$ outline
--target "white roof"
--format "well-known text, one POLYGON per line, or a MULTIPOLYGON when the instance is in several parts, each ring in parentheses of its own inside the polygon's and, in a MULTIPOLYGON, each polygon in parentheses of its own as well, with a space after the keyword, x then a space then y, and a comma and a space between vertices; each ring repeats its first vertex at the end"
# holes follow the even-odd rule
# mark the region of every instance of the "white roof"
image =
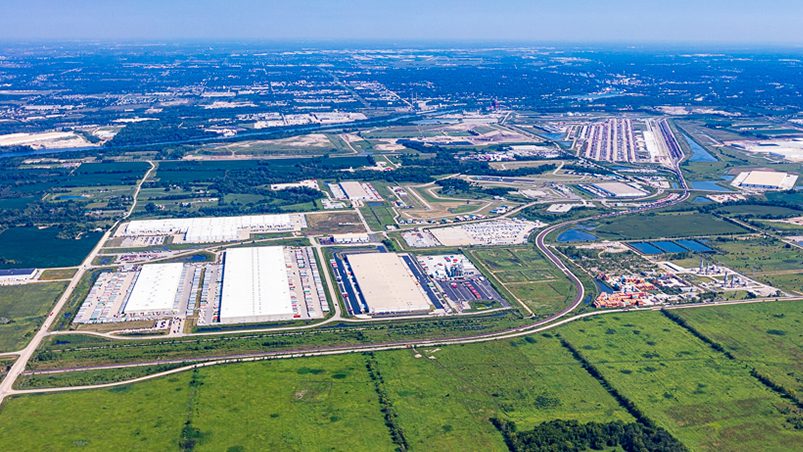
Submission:
POLYGON ((201 242, 230 241, 245 238, 251 233, 299 230, 307 225, 303 214, 292 213, 294 214, 278 214, 223 217, 208 217, 142 220, 132 221, 126 225, 121 235, 131 236, 136 235, 152 235, 185 234, 184 241, 197 243, 201 242))
POLYGON ((371 194, 367 192, 364 186, 361 182, 353 181, 345 181, 340 183, 342 188, 346 193, 349 199, 370 199, 374 197, 371 194))
POLYGON ((274 318, 278 316, 292 317, 294 312, 291 299, 287 267, 283 247, 254 247, 252 248, 232 248, 227 250, 225 255, 220 316, 221 323, 243 321, 250 317, 274 318))
POLYGON ((606 191, 616 196, 625 197, 636 197, 645 195, 645 192, 628 184, 614 181, 615 182, 602 182, 594 183, 593 185, 598 188, 606 191))
POLYGON ((732 184, 736 186, 746 186, 769 187, 784 189, 791 189, 797 180, 797 175, 782 172, 768 171, 752 171, 740 173, 734 180, 732 184))
POLYGON ((420 286, 409 268, 399 255, 392 253, 366 253, 348 255, 348 261, 356 278, 360 289, 369 307, 370 312, 379 314, 424 311, 430 310, 430 304, 427 296, 420 286))
POLYGON ((124 308, 124 313, 165 312, 173 309, 181 278, 184 265, 180 263, 170 263, 166 264, 153 264, 143 265, 124 308))

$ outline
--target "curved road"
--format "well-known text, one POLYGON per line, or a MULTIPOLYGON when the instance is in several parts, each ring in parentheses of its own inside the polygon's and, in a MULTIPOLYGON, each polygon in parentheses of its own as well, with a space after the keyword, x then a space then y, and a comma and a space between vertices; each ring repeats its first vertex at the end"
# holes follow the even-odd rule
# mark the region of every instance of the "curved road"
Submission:
MULTIPOLYGON (((418 346, 462 344, 509 338, 535 333, 547 328, 551 328, 598 312, 583 314, 551 323, 562 318, 579 306, 585 297, 585 289, 581 281, 545 243, 546 236, 558 229, 581 222, 603 218, 634 214, 653 209, 667 207, 685 201, 689 196, 688 186, 677 164, 674 169, 681 183, 683 194, 672 199, 666 198, 637 208, 567 221, 553 225, 542 230, 536 237, 536 247, 573 282, 576 293, 573 302, 560 311, 545 319, 523 326, 502 331, 459 338, 428 340, 419 340, 366 346, 332 347, 313 352, 273 352, 249 355, 236 355, 229 357, 223 357, 218 360, 202 363, 205 366, 214 363, 221 363, 282 357, 313 356, 358 352, 388 350, 418 346)), ((27 393, 12 388, 15 381, 24 370, 31 356, 44 338, 53 322, 55 315, 51 313, 26 348, 21 351, 20 356, 0 385, 0 405, 7 395, 27 393)), ((143 184, 155 167, 149 160, 151 167, 137 186, 133 203, 129 211, 108 230, 84 262, 54 309, 53 313, 60 312, 75 287, 111 232, 119 223, 129 217, 135 208, 137 195, 143 184)), ((118 383, 112 385, 125 384, 179 371, 179 368, 167 372, 118 383)), ((70 387, 61 390, 72 390, 93 387, 104 387, 108 385, 98 385, 85 387, 70 387)), ((606 312, 621 312, 629 309, 603 311, 606 312)), ((160 361, 155 364, 169 363, 169 361, 160 361)), ((202 365, 195 364, 182 370, 202 365)), ((33 390, 41 393, 46 390, 33 390)))

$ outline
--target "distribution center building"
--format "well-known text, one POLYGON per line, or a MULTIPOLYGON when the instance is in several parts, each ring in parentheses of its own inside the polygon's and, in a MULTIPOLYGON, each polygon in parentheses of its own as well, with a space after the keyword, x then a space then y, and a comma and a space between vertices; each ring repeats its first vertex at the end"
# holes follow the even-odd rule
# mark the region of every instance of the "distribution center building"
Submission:
POLYGON ((730 183, 734 186, 746 189, 761 190, 789 190, 795 187, 798 177, 797 175, 783 172, 767 171, 750 171, 741 173, 730 183))
POLYGON ((255 215, 228 217, 210 217, 140 220, 132 221, 121 227, 116 236, 125 236, 172 235, 178 236, 177 242, 198 243, 207 243, 244 240, 254 233, 269 233, 298 231, 307 226, 305 216, 298 213, 278 214, 255 215))
POLYGON ((272 247, 232 248, 226 251, 225 255, 220 310, 220 323, 238 323, 281 320, 291 320, 296 314, 288 282, 288 272, 284 248, 279 246, 272 247))
POLYGON ((400 256, 394 253, 363 253, 361 254, 349 254, 347 258, 356 279, 358 287, 364 298, 371 314, 381 315, 423 312, 427 312, 432 308, 427 296, 410 269, 400 256))
POLYGON ((137 316, 146 316, 163 314, 172 312, 176 309, 175 304, 184 267, 183 263, 169 263, 165 264, 151 264, 143 265, 139 273, 123 309, 123 314, 137 316))

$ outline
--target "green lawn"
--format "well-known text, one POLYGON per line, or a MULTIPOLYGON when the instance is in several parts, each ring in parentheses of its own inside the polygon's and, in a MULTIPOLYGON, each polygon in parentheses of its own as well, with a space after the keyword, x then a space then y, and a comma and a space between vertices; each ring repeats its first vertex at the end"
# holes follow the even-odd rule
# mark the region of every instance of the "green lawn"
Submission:
POLYGON ((50 309, 55 303, 66 287, 66 282, 45 283, 5 286, 0 286, 0 319, 4 319, 0 325, 0 351, 4 352, 18 350, 23 348, 47 315, 50 309))
POLYGON ((741 363, 729 360, 658 312, 598 316, 587 321, 575 322, 560 330, 560 334, 594 364, 614 387, 637 405, 647 416, 666 429, 692 450, 789 450, 789 445, 803 442, 803 432, 794 430, 783 411, 792 407, 752 377, 748 368, 741 363))
POLYGON ((697 330, 724 347, 739 360, 744 362, 796 394, 798 398, 803 398, 803 302, 778 302, 674 311, 697 330))
MULTIPOLYGON (((552 334, 559 333, 602 373, 606 381, 644 413, 692 450, 787 450, 803 441, 803 432, 793 429, 791 405, 750 375, 751 366, 799 390, 801 351, 801 303, 776 303, 675 311, 701 332, 722 343, 737 359, 731 360, 658 312, 635 312, 603 315, 572 323, 541 335, 478 344, 379 352, 372 358, 359 354, 217 366, 118 388, 11 398, 0 409, 0 450, 61 450, 79 448, 90 450, 175 450, 188 431, 193 433, 196 450, 394 450, 381 408, 377 386, 395 413, 392 423, 402 430, 411 450, 506 450, 502 438, 489 422, 491 416, 513 421, 523 430, 550 419, 575 419, 581 422, 633 419, 552 334), (365 366, 371 360, 375 375, 382 375, 376 387, 365 366)), ((86 337, 82 344, 89 348, 98 342, 86 337)))
POLYGON ((365 358, 360 354, 333 357, 257 363, 208 369, 201 373, 202 387, 196 401, 192 424, 202 432, 202 438, 197 450, 392 450, 392 444, 381 414, 376 393, 365 369, 365 358))

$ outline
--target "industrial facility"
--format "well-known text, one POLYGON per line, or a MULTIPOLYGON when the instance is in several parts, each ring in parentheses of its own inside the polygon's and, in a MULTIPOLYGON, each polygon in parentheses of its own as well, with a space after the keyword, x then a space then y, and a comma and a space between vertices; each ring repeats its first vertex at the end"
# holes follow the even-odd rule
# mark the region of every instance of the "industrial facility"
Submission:
POLYGON ((344 182, 329 184, 330 189, 335 199, 346 199, 354 201, 381 201, 383 198, 370 183, 354 181, 344 181, 344 182))
POLYGON ((366 304, 369 314, 378 315, 393 315, 429 312, 432 308, 430 297, 412 271, 409 265, 402 256, 394 253, 357 253, 347 255, 347 261, 354 276, 355 284, 366 304))
POLYGON ((116 233, 116 237, 163 236, 173 236, 173 243, 208 243, 247 240, 251 234, 264 233, 296 232, 307 227, 305 215, 296 213, 289 214, 258 215, 227 217, 209 217, 166 219, 142 220, 132 221, 121 226, 116 233))
POLYGON ((602 197, 625 198, 631 198, 642 197, 646 195, 646 192, 627 183, 611 181, 613 182, 600 182, 592 184, 587 184, 581 185, 581 188, 595 195, 602 197))
POLYGON ((188 317, 196 318, 198 325, 206 325, 321 318, 330 310, 312 248, 290 247, 255 247, 251 248, 231 248, 225 251, 223 262, 148 264, 140 266, 124 266, 118 271, 100 273, 73 321, 78 324, 109 323, 169 319, 178 326, 188 317))
POLYGON ((409 245, 413 247, 456 246, 483 245, 504 245, 524 243, 534 229, 545 226, 540 222, 535 222, 513 218, 466 224, 447 227, 405 232, 402 236, 409 245))
POLYGON ((289 248, 276 246, 270 247, 233 248, 226 250, 223 265, 223 281, 220 301, 219 318, 220 323, 241 323, 314 318, 321 318, 328 309, 328 306, 311 248, 289 248))
POLYGON ((772 190, 789 190, 795 187, 798 177, 797 175, 783 172, 767 171, 750 171, 741 173, 730 183, 734 186, 742 189, 763 191, 772 190))

